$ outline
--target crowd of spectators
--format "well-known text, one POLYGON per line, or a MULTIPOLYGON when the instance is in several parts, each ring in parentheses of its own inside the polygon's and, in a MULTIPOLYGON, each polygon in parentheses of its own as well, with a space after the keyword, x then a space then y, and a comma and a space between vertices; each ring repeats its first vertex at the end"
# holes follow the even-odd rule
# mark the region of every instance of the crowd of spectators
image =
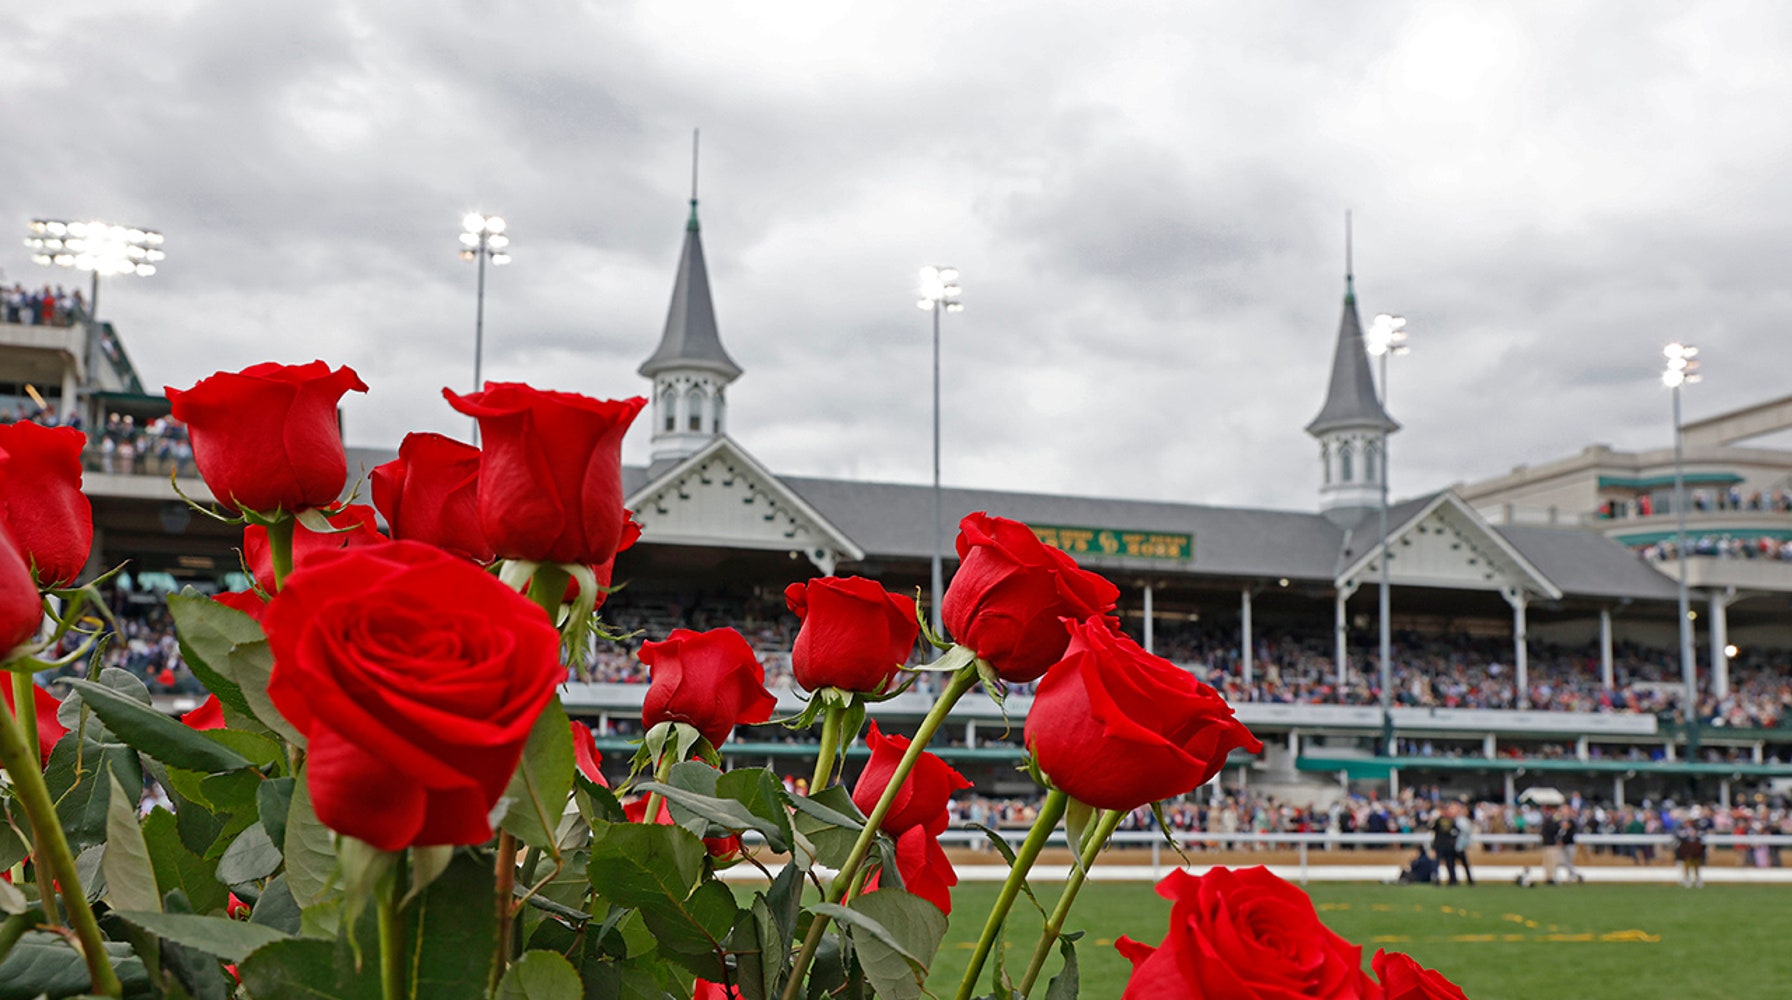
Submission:
MULTIPOLYGON (((187 425, 168 414, 141 421, 132 415, 113 412, 91 437, 83 455, 83 464, 87 471, 126 475, 140 474, 164 477, 177 472, 184 476, 197 475, 187 425)), ((11 399, 10 414, 0 408, 0 420, 10 423, 30 422, 45 426, 67 426, 86 431, 79 409, 65 409, 59 412, 55 403, 28 398, 11 399)))
MULTIPOLYGON (((1729 534, 1704 534, 1688 539, 1688 550, 1693 557, 1705 557, 1792 562, 1792 540, 1767 537, 1739 537, 1729 534)), ((1644 558, 1654 561, 1669 561, 1679 558, 1679 549, 1676 539, 1670 538, 1639 549, 1644 558)))
MULTIPOLYGON (((1724 488, 1695 488, 1688 491, 1689 509, 1696 512, 1727 511, 1749 512, 1758 511, 1792 512, 1792 493, 1783 487, 1767 491, 1754 490, 1745 494, 1740 487, 1732 485, 1724 488)), ((1671 491, 1657 494, 1643 494, 1633 498, 1609 500, 1597 508, 1596 517, 1607 520, 1643 517, 1673 513, 1673 495, 1671 491)))
POLYGON ((9 288, 0 287, 0 321, 25 325, 68 326, 80 320, 85 314, 85 305, 81 291, 68 292, 61 285, 29 289, 17 282, 9 288))

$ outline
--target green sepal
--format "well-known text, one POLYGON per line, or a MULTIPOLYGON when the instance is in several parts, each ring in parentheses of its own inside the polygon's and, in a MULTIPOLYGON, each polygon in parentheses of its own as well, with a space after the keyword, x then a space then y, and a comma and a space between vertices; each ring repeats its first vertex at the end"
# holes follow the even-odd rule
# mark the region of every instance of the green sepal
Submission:
POLYGON ((1086 839, 1090 831, 1091 822, 1098 812, 1094 807, 1072 796, 1068 800, 1064 816, 1064 823, 1073 865, 1086 876, 1087 872, 1082 860, 1086 839))

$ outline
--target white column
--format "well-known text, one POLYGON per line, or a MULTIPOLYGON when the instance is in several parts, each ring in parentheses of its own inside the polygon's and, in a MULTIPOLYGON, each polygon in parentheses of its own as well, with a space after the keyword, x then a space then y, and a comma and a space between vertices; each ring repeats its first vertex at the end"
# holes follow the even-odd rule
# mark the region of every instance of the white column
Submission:
POLYGON ((1614 775, 1613 782, 1614 802, 1618 808, 1622 808, 1626 805, 1625 798, 1625 778, 1621 775, 1614 775))
POLYGON ((1335 675, 1337 683, 1342 687, 1348 679, 1347 624, 1347 601, 1357 588, 1357 584, 1353 582, 1338 589, 1335 604, 1335 675))
POLYGON ((1504 773, 1504 805, 1511 806, 1516 803, 1516 798, 1515 779, 1513 773, 1509 771, 1504 773))
POLYGON ((1758 765, 1764 763, 1764 751, 1765 741, 1761 740, 1756 740, 1752 747, 1752 762, 1758 765))
POLYGON ((1490 732, 1483 735, 1483 753, 1486 758, 1491 759, 1495 759, 1497 755, 1497 749, 1496 736, 1490 732))
POLYGON ((1713 669, 1713 690, 1715 698, 1722 699, 1728 696, 1729 690, 1727 640, 1727 607, 1735 598, 1735 588, 1727 588, 1722 591, 1713 590, 1709 598, 1709 609, 1710 619, 1708 630, 1710 641, 1710 658, 1713 669))
POLYGON ((966 721, 965 728, 965 744, 967 748, 975 748, 977 745, 977 726, 974 720, 966 721))
POLYGON ((1252 590, 1247 586, 1241 592, 1241 662, 1242 680, 1246 687, 1254 683, 1254 637, 1252 615, 1252 590))
POLYGON ((1731 781, 1728 777, 1720 779, 1720 805, 1722 809, 1727 810, 1731 809, 1731 781))
POLYGON ((1390 767, 1388 772, 1389 776, 1389 783, 1390 799, 1397 801, 1399 797, 1400 790, 1398 769, 1394 767, 1390 767))
POLYGON ((1517 700, 1516 708, 1528 708, 1528 651, 1526 625, 1526 607, 1529 599, 1523 591, 1515 587, 1502 588, 1502 594, 1513 609, 1513 629, 1515 680, 1517 700))
POLYGON ((1291 758, 1298 759, 1300 752, 1300 734, 1298 730, 1291 729, 1288 734, 1288 750, 1291 758))
POLYGON ((1602 686, 1608 690, 1614 688, 1613 643, 1611 613, 1609 608, 1601 608, 1600 613, 1600 630, 1599 634, 1601 680, 1602 686))
POLYGON ((1576 740, 1576 755, 1579 760, 1586 761, 1590 759, 1589 737, 1582 735, 1576 740))
POLYGON ((73 363, 64 363, 61 387, 61 399, 58 405, 58 419, 64 425, 68 424, 77 413, 76 396, 78 387, 76 367, 73 363))
POLYGON ((1147 653, 1154 653, 1154 587, 1148 582, 1143 585, 1142 597, 1143 623, 1143 647, 1147 653))

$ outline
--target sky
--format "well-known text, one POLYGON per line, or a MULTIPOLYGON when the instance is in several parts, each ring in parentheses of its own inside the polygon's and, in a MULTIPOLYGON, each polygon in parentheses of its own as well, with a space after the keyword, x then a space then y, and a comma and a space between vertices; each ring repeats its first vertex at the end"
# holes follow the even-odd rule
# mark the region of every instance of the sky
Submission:
MULTIPOLYGON (((1671 400, 1657 379, 1664 343, 1697 343, 1707 380, 1685 390, 1687 420, 1782 396, 1792 348, 1792 127, 1792 7, 1774 3, 1019 2, 533 3, 28 0, 0 8, 0 235, 4 281, 83 283, 81 275, 32 265, 22 241, 29 218, 100 219, 164 231, 168 260, 154 277, 107 279, 100 300, 148 385, 184 388, 210 373, 270 360, 352 365, 373 390, 343 403, 349 444, 394 447, 408 430, 470 434, 439 392, 472 387, 475 267, 457 258, 460 218, 475 209, 507 219, 515 262, 486 276, 484 376, 604 398, 646 393, 636 370, 661 337, 688 208, 692 129, 701 129, 700 214, 719 327, 744 376, 729 389, 730 435, 780 473, 925 483, 931 474, 930 317, 914 307, 920 264, 960 267, 966 308, 943 323, 943 479, 950 485, 1298 509, 1317 506, 1318 444, 1301 430, 1322 404, 1343 295, 1345 210, 1353 212, 1356 285, 1363 315, 1403 314, 1413 349, 1390 362, 1392 493, 1407 497, 1603 444, 1642 449, 1671 443, 1671 400)), ((645 421, 624 445, 629 462, 647 460, 645 421)))

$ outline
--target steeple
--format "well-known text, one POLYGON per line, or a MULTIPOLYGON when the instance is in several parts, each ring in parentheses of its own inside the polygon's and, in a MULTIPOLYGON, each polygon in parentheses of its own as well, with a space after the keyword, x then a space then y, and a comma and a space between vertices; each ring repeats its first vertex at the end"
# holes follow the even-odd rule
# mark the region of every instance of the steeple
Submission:
POLYGON ((1356 303, 1347 214, 1346 235, 1346 288, 1326 399, 1318 415, 1304 428, 1321 442, 1320 510, 1337 522, 1352 522, 1364 511, 1373 509, 1380 503, 1385 437, 1401 427, 1384 409, 1372 373, 1356 303))
POLYGON ((655 466, 691 455, 724 431, 724 388, 743 373, 722 346, 711 296, 697 212, 697 136, 694 131, 690 212, 666 324, 658 348, 638 369, 639 374, 653 380, 653 425, 651 455, 655 466))

